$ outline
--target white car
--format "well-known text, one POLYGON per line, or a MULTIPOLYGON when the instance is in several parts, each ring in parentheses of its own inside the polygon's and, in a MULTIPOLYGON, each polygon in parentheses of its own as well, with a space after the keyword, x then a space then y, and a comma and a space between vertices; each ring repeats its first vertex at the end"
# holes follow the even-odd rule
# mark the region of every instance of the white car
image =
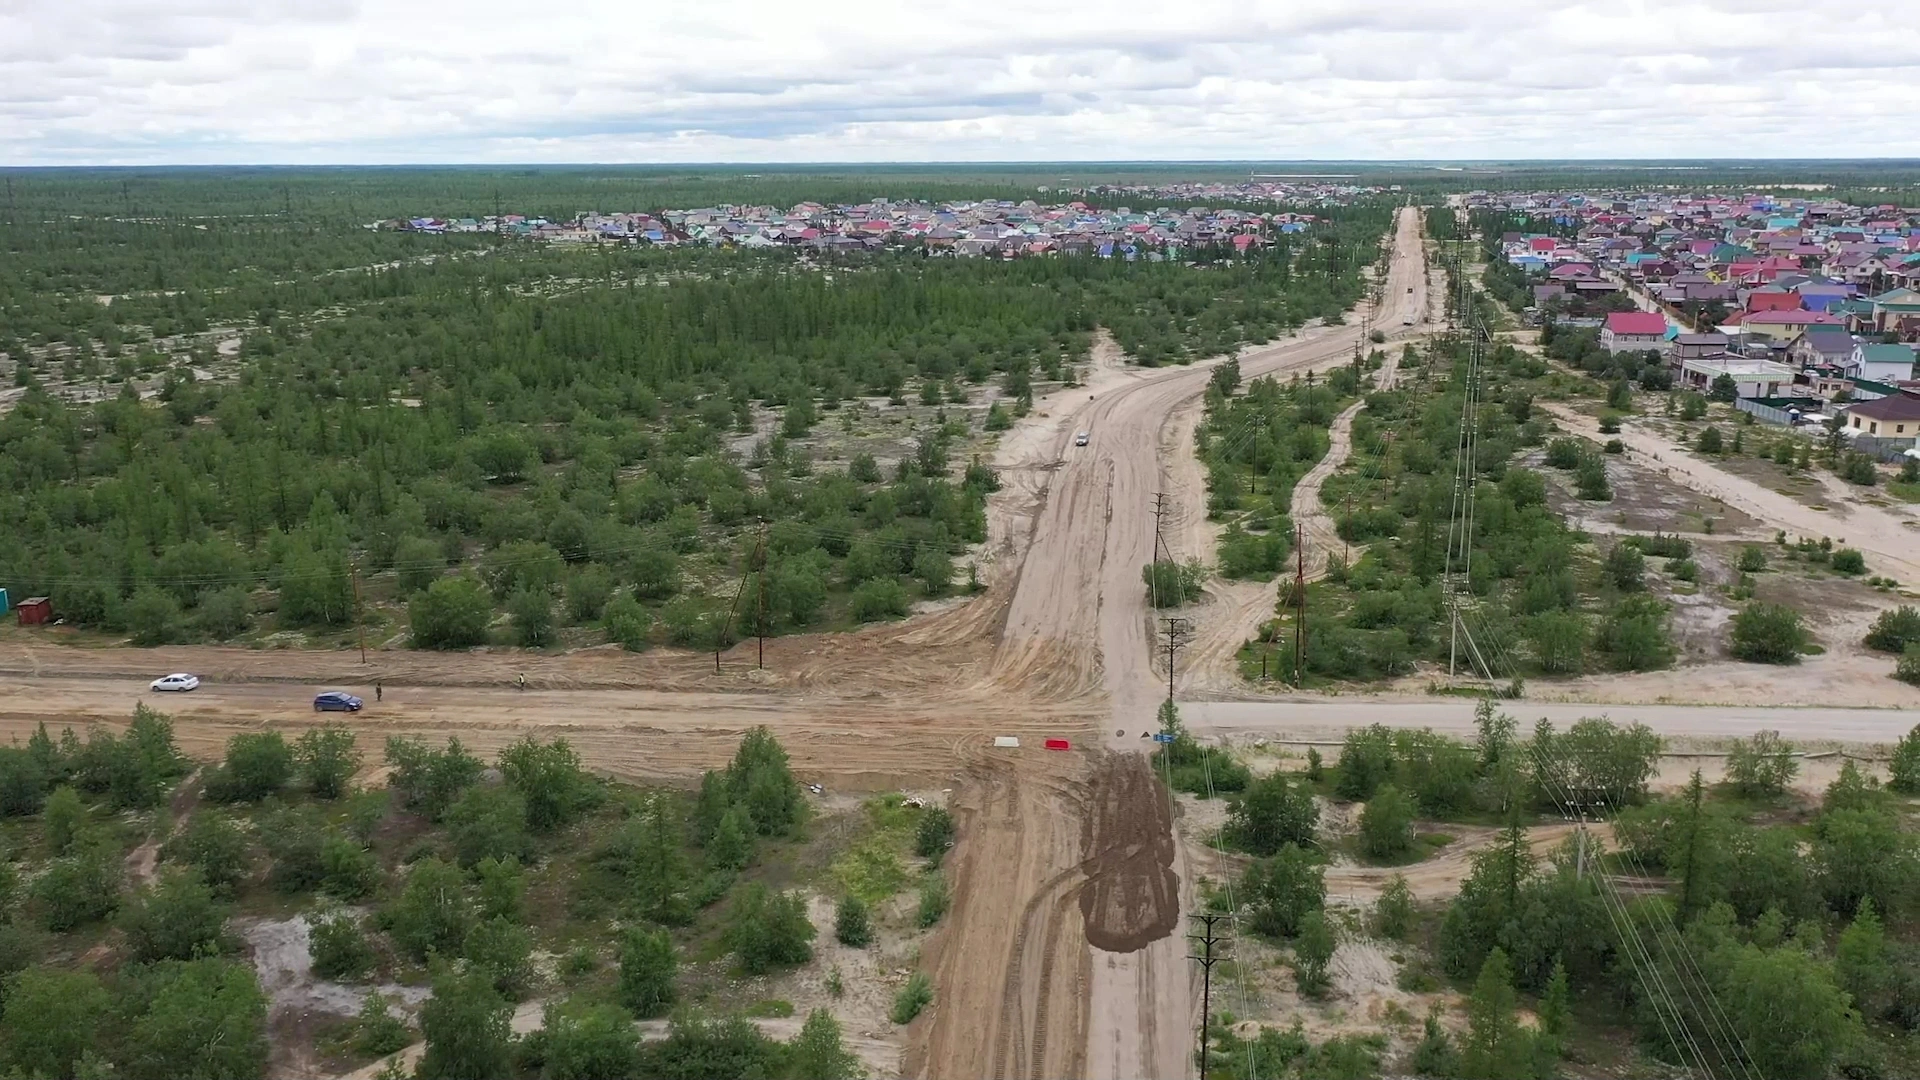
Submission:
POLYGON ((150 685, 150 690, 156 692, 179 692, 192 691, 200 685, 200 680, 195 675, 184 673, 174 673, 155 680, 150 685))
POLYGON ((1084 430, 1075 434, 1074 445, 1083 447, 1088 445, 1090 440, 1090 434, 1084 430))

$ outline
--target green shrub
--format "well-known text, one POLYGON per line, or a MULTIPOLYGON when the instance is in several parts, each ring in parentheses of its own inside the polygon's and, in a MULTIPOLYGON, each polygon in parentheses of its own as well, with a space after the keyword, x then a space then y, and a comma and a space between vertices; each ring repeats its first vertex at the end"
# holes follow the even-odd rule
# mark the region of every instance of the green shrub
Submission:
POLYGON ((622 593, 607 602, 603 609, 601 619, 603 629, 609 641, 621 645, 626 651, 639 652, 647 649, 652 626, 652 617, 631 594, 622 593))
POLYGON ((1896 664, 1894 677, 1912 685, 1920 686, 1920 642, 1908 644, 1901 657, 1896 664))
POLYGON ((1177 607, 1197 599, 1203 594, 1205 570, 1196 560, 1183 564, 1164 559, 1142 567, 1142 581, 1146 585, 1149 604, 1156 607, 1177 607))
POLYGON ((413 1042, 413 1037, 404 1020, 394 1015, 386 998, 377 991, 369 989, 363 1000, 361 1009, 355 1020, 354 1047, 363 1054, 377 1058, 396 1053, 413 1042))
POLYGON ((1730 635, 1730 650, 1734 656, 1747 661, 1776 664, 1797 663, 1810 642, 1810 636, 1802 624, 1798 611, 1782 605, 1756 602, 1749 605, 1735 616, 1730 635))
POLYGON ((931 979, 923 972, 915 971, 903 988, 896 994, 890 1016, 893 1023, 903 1026, 910 1023, 935 998, 931 979))
POLYGON ((936 871, 927 875, 920 889, 916 921, 921 928, 929 928, 937 924, 947 911, 950 903, 950 890, 945 878, 940 872, 936 871))
POLYGON ((842 898, 837 905, 835 923, 835 937, 840 944, 852 948, 864 948, 872 942, 872 929, 867 905, 855 895, 842 898))
POLYGON ((853 593, 851 608, 852 614, 857 621, 866 622, 906 616, 910 607, 910 602, 905 591, 897 580, 892 578, 879 578, 862 583, 853 593))
POLYGON ((924 812, 916 829, 915 853, 921 857, 938 860, 954 842, 955 826, 951 813, 944 808, 934 806, 924 812))
POLYGON ((309 917, 309 947, 313 973, 323 979, 334 981, 355 980, 365 976, 375 964, 375 953, 354 916, 342 912, 315 918, 309 917))
POLYGON ((1602 460, 1596 457, 1589 457, 1584 460, 1576 470, 1576 493, 1581 500, 1602 502, 1611 501, 1613 495, 1602 460))
POLYGON ((1908 605, 1901 606, 1881 612, 1865 637, 1864 644, 1874 650, 1893 653, 1903 653, 1909 645, 1920 641, 1920 610, 1908 605))
POLYGON ((1412 825, 1415 810, 1412 799, 1390 782, 1377 789, 1363 810, 1360 822, 1360 841, 1363 852, 1374 859, 1388 859, 1406 852, 1412 844, 1412 825))
POLYGON ((1402 940, 1412 931, 1415 915, 1414 900, 1406 878, 1400 874, 1395 874, 1383 890, 1375 905, 1374 916, 1374 929, 1380 936, 1395 940, 1402 940))
POLYGON ((1843 548, 1832 552, 1830 564, 1833 570, 1840 574, 1854 575, 1864 573, 1866 568, 1862 553, 1855 549, 1843 548))
POLYGON ((485 643, 492 614, 491 603, 478 583, 467 577, 438 579, 409 602, 409 625, 413 647, 427 649, 460 649, 485 643))

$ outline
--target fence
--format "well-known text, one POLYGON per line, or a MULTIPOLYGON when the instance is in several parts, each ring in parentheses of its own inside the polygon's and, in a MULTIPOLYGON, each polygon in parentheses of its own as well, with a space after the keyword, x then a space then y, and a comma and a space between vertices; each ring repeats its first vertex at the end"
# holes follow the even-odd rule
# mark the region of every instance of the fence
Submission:
POLYGON ((1819 398, 1742 398, 1735 401, 1734 405, 1737 410, 1751 414, 1759 421, 1780 426, 1792 426, 1792 415, 1787 410, 1790 406, 1798 409, 1803 420, 1819 415, 1823 404, 1819 398))
POLYGON ((1867 435, 1860 435, 1853 438, 1850 445, 1854 451, 1870 455, 1882 462, 1899 462, 1903 460, 1906 451, 1915 447, 1917 441, 1913 438, 1891 438, 1867 435))

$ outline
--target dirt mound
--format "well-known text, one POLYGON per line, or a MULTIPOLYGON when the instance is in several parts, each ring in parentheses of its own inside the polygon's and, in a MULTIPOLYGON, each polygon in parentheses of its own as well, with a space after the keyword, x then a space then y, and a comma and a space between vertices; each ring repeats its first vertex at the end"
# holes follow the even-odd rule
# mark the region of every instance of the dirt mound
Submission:
POLYGON ((1092 781, 1092 810, 1085 827, 1087 857, 1081 866, 1087 880, 1078 897, 1087 941, 1097 948, 1118 953, 1134 952, 1174 932, 1180 917, 1178 881, 1173 869, 1175 846, 1169 800, 1160 790, 1146 758, 1136 754, 1110 754, 1096 768, 1092 781))

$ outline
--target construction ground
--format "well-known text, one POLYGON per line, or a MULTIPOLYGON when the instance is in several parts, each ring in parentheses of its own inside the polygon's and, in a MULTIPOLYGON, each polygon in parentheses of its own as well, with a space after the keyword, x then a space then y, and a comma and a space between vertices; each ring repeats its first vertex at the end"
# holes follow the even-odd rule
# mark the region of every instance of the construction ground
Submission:
MULTIPOLYGON (((0 653, 0 738, 22 737, 35 725, 122 724, 156 673, 193 671, 203 689, 164 703, 184 751, 210 757, 233 735, 270 725, 294 732, 323 718, 307 705, 315 689, 384 689, 352 722, 367 736, 455 734, 483 755, 529 732, 565 736, 596 771, 626 779, 689 782, 727 759, 748 727, 767 725, 788 749, 797 775, 830 791, 942 790, 959 823, 952 913, 922 957, 938 988, 937 1004, 907 1029, 899 1070, 911 1077, 1187 1076, 1201 999, 1185 931, 1207 849, 1181 840, 1188 806, 1168 799, 1142 749, 1168 687, 1160 638, 1140 580, 1160 535, 1176 558, 1212 558, 1203 473, 1191 447, 1212 365, 1133 369, 1105 342, 1081 385, 1041 399, 994 451, 1003 486, 992 498, 980 597, 906 622, 852 633, 768 639, 762 671, 751 640, 716 659, 667 649, 638 655, 601 647, 562 654, 358 652, 7 646, 0 653)), ((1524 722, 1608 712, 1678 738, 1711 740, 1770 727, 1800 741, 1887 742, 1904 733, 1920 693, 1884 677, 1822 679, 1818 662, 1759 683, 1707 668, 1556 685, 1556 704, 1515 706, 1524 722)), ((1272 611, 1272 585, 1214 582, 1199 606, 1174 685, 1195 734, 1277 745, 1338 737, 1349 726, 1372 723, 1469 730, 1473 702, 1418 694, 1324 697, 1262 695, 1237 677, 1234 653, 1272 611)), ((1399 215, 1388 273, 1358 314, 1238 354, 1243 378, 1349 364, 1371 328, 1385 332, 1387 351, 1432 329, 1441 284, 1427 266, 1417 210, 1399 215)), ((1815 512, 1759 485, 1686 461, 1629 426, 1628 443, 1685 485, 1741 510, 1765 528, 1804 534, 1815 512)), ((1846 522, 1849 541, 1901 581, 1920 581, 1907 526, 1860 511, 1846 522)), ((1316 508, 1318 483, 1344 459, 1352 409, 1336 422, 1329 460, 1300 486, 1295 513, 1318 560, 1331 528, 1316 508)), ((1439 896, 1473 847, 1462 837, 1421 890, 1439 896)), ((1367 881, 1330 879, 1330 893, 1367 893, 1367 881)), ((1566 411, 1560 421, 1580 431, 1591 419, 1566 411)))

